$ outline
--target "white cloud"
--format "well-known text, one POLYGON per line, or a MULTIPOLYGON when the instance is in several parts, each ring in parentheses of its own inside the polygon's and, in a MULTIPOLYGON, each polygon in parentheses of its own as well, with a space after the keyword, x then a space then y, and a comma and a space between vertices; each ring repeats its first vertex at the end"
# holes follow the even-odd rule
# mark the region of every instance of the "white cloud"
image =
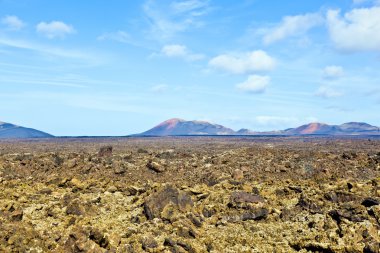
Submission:
POLYGON ((275 66, 275 60, 264 51, 260 50, 249 52, 240 55, 236 55, 224 54, 217 56, 209 61, 209 65, 215 68, 223 70, 235 74, 239 74, 250 73, 258 71, 267 71, 272 70, 275 66))
POLYGON ((181 58, 189 61, 193 61, 200 60, 204 58, 204 56, 200 54, 194 54, 189 51, 186 46, 182 45, 174 44, 170 44, 172 45, 165 45, 161 50, 161 55, 172 58, 181 58))
POLYGON ((329 10, 327 13, 327 22, 330 36, 335 45, 339 49, 349 51, 380 51, 380 7, 373 7, 371 8, 365 8, 353 9, 352 11, 345 13, 342 18, 339 10, 329 10))
POLYGON ((329 87, 322 86, 316 91, 315 95, 324 98, 334 98, 339 97, 343 95, 344 94, 340 92, 335 90, 334 89, 329 87))
POLYGON ((236 88, 245 92, 252 93, 263 93, 266 89, 270 82, 270 77, 268 76, 254 75, 250 75, 247 80, 241 83, 236 85, 236 88))
POLYGON ((320 14, 311 13, 309 14, 293 16, 288 16, 284 17, 281 23, 273 28, 266 31, 263 40, 264 44, 270 44, 283 39, 287 37, 302 34, 314 27, 323 24, 323 19, 320 14))
POLYGON ((209 2, 209 1, 189 0, 185 1, 176 1, 172 3, 170 5, 174 12, 179 13, 191 12, 192 17, 193 16, 196 16, 200 14, 198 13, 203 13, 202 9, 208 6, 209 2))
POLYGON ((153 0, 147 0, 143 6, 143 10, 149 24, 150 25, 149 38, 153 38, 162 41, 168 40, 180 32, 182 32, 194 27, 199 27, 203 25, 200 17, 208 13, 208 1, 199 1, 195 0, 179 1, 172 2, 168 1, 162 1, 158 2, 153 0))
POLYGON ((97 40, 102 40, 100 41, 107 40, 111 40, 123 43, 129 43, 130 41, 130 36, 127 32, 123 31, 116 31, 118 32, 109 33, 105 33, 99 36, 98 36, 97 40))
POLYGON ((157 93, 161 93, 167 90, 168 89, 168 85, 163 84, 159 84, 157 85, 156 85, 152 87, 151 86, 151 91, 157 93))
POLYGON ((5 17, 1 19, 1 23, 5 25, 11 30, 19 30, 23 28, 26 24, 20 19, 16 16, 5 16, 5 17))
POLYGON ((74 28, 70 25, 68 25, 60 21, 53 21, 49 23, 44 22, 40 22, 36 27, 36 31, 50 39, 56 38, 56 37, 60 38, 64 38, 66 35, 75 33, 76 32, 74 28))
POLYGON ((344 71, 343 67, 339 66, 336 66, 332 65, 330 66, 326 66, 323 71, 323 75, 325 78, 332 79, 338 78, 343 76, 344 75, 344 71))
POLYGON ((187 55, 187 50, 186 46, 180 45, 167 45, 163 47, 161 51, 162 53, 169 57, 182 57, 186 55, 187 55))
POLYGON ((9 39, 7 38, 0 37, 0 45, 3 45, 7 47, 14 48, 23 49, 33 51, 42 54, 71 59, 75 59, 80 60, 91 62, 91 64, 99 62, 99 58, 95 58, 93 54, 88 54, 83 52, 83 50, 71 50, 60 48, 53 47, 46 45, 38 44, 26 41, 9 39))

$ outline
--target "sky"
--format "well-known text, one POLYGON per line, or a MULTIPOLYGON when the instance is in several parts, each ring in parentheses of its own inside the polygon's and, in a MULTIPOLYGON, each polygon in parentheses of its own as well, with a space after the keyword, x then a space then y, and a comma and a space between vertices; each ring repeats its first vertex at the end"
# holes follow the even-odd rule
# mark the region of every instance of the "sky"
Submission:
POLYGON ((124 135, 142 132, 169 118, 180 118, 188 120, 205 120, 235 129, 246 128, 256 131, 283 129, 317 121, 331 124, 358 121, 380 126, 380 0, 355 0, 305 1, 243 0, 239 1, 215 0, 96 0, 88 1, 66 0, 0 0, 0 121, 31 127, 59 136, 90 135, 124 135))

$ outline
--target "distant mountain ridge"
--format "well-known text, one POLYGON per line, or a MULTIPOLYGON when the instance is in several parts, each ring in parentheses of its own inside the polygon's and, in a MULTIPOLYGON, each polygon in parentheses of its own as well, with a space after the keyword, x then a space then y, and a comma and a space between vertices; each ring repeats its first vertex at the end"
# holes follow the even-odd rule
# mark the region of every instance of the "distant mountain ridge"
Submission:
MULTIPOLYGON (((188 121, 178 118, 174 118, 165 121, 150 129, 142 133, 133 135, 134 136, 188 136, 192 135, 207 136, 221 136, 225 135, 246 136, 252 135, 293 136, 316 135, 338 136, 349 135, 380 135, 380 128, 363 122, 350 122, 339 125, 330 125, 328 124, 315 122, 307 124, 294 128, 290 128, 283 130, 260 132, 244 128, 237 131, 227 127, 218 124, 214 124, 206 121, 197 121, 199 120, 188 121)), ((45 132, 0 121, 0 139, 16 139, 39 138, 50 138, 54 136, 45 132)))
POLYGON ((290 135, 347 135, 380 134, 380 128, 375 126, 370 125, 366 123, 360 122, 350 122, 339 125, 330 125, 322 123, 311 123, 295 128, 291 128, 283 132, 290 135))
POLYGON ((248 129, 241 129, 236 131, 218 124, 214 124, 204 121, 187 121, 182 119, 174 118, 163 122, 149 130, 137 135, 138 136, 165 136, 188 135, 288 135, 292 136, 313 135, 380 135, 380 128, 363 122, 350 122, 339 125, 330 125, 328 124, 315 122, 303 125, 298 127, 281 130, 262 132, 253 131, 248 129))
POLYGON ((29 128, 24 127, 16 125, 10 123, 0 122, 0 139, 14 139, 35 138, 46 138, 53 137, 53 136, 49 134, 35 129, 29 128))
POLYGON ((235 131, 229 128, 227 128, 221 125, 216 124, 212 124, 208 122, 204 121, 186 121, 182 119, 174 118, 165 121, 156 126, 149 130, 138 135, 147 136, 160 136, 183 135, 231 135, 235 134, 235 131))

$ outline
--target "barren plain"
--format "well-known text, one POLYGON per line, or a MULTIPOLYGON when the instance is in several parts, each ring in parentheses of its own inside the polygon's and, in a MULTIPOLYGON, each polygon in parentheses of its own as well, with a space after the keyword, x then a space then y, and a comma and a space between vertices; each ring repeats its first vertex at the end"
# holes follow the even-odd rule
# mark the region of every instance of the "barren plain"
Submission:
POLYGON ((128 138, 60 139, 0 142, 0 252, 379 252, 380 232, 380 140, 372 139, 293 137, 269 138, 265 137, 247 138, 168 137, 164 138, 128 138))

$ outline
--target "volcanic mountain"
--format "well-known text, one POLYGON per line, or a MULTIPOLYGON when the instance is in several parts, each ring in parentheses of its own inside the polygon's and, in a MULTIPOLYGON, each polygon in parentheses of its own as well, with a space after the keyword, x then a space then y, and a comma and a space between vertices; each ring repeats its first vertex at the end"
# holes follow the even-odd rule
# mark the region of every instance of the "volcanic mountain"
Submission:
POLYGON ((358 122, 351 122, 340 125, 330 125, 322 123, 311 123, 294 128, 265 132, 259 132, 246 129, 240 129, 238 132, 224 126, 203 121, 188 121, 181 119, 174 118, 163 122, 155 127, 136 136, 158 136, 193 135, 277 135, 293 136, 310 135, 380 135, 380 128, 366 123, 358 122))
POLYGON ((234 135, 235 131, 229 128, 227 128, 221 125, 216 124, 212 124, 208 122, 204 121, 186 121, 182 119, 174 118, 163 122, 149 130, 138 135, 141 136, 164 136, 187 135, 234 135))
POLYGON ((380 128, 366 123, 360 122, 348 122, 350 123, 345 123, 339 126, 340 130, 344 132, 354 132, 358 133, 367 132, 379 132, 380 130, 380 128))
POLYGON ((244 128, 243 128, 239 130, 234 134, 239 135, 254 135, 258 133, 251 130, 244 128))
POLYGON ((11 139, 32 138, 44 138, 53 137, 53 136, 49 134, 35 129, 23 127, 8 123, 2 122, 0 122, 0 139, 11 139))
POLYGON ((340 130, 338 126, 330 125, 322 123, 308 123, 310 124, 303 125, 296 128, 289 129, 285 130, 285 133, 291 135, 307 135, 314 134, 325 135, 334 134, 338 132, 340 130))
POLYGON ((322 123, 312 123, 300 126, 300 127, 288 129, 283 131, 283 134, 290 135, 357 135, 376 134, 376 135, 380 134, 380 128, 375 126, 370 125, 366 123, 360 122, 351 122, 338 125, 330 125, 322 123))

